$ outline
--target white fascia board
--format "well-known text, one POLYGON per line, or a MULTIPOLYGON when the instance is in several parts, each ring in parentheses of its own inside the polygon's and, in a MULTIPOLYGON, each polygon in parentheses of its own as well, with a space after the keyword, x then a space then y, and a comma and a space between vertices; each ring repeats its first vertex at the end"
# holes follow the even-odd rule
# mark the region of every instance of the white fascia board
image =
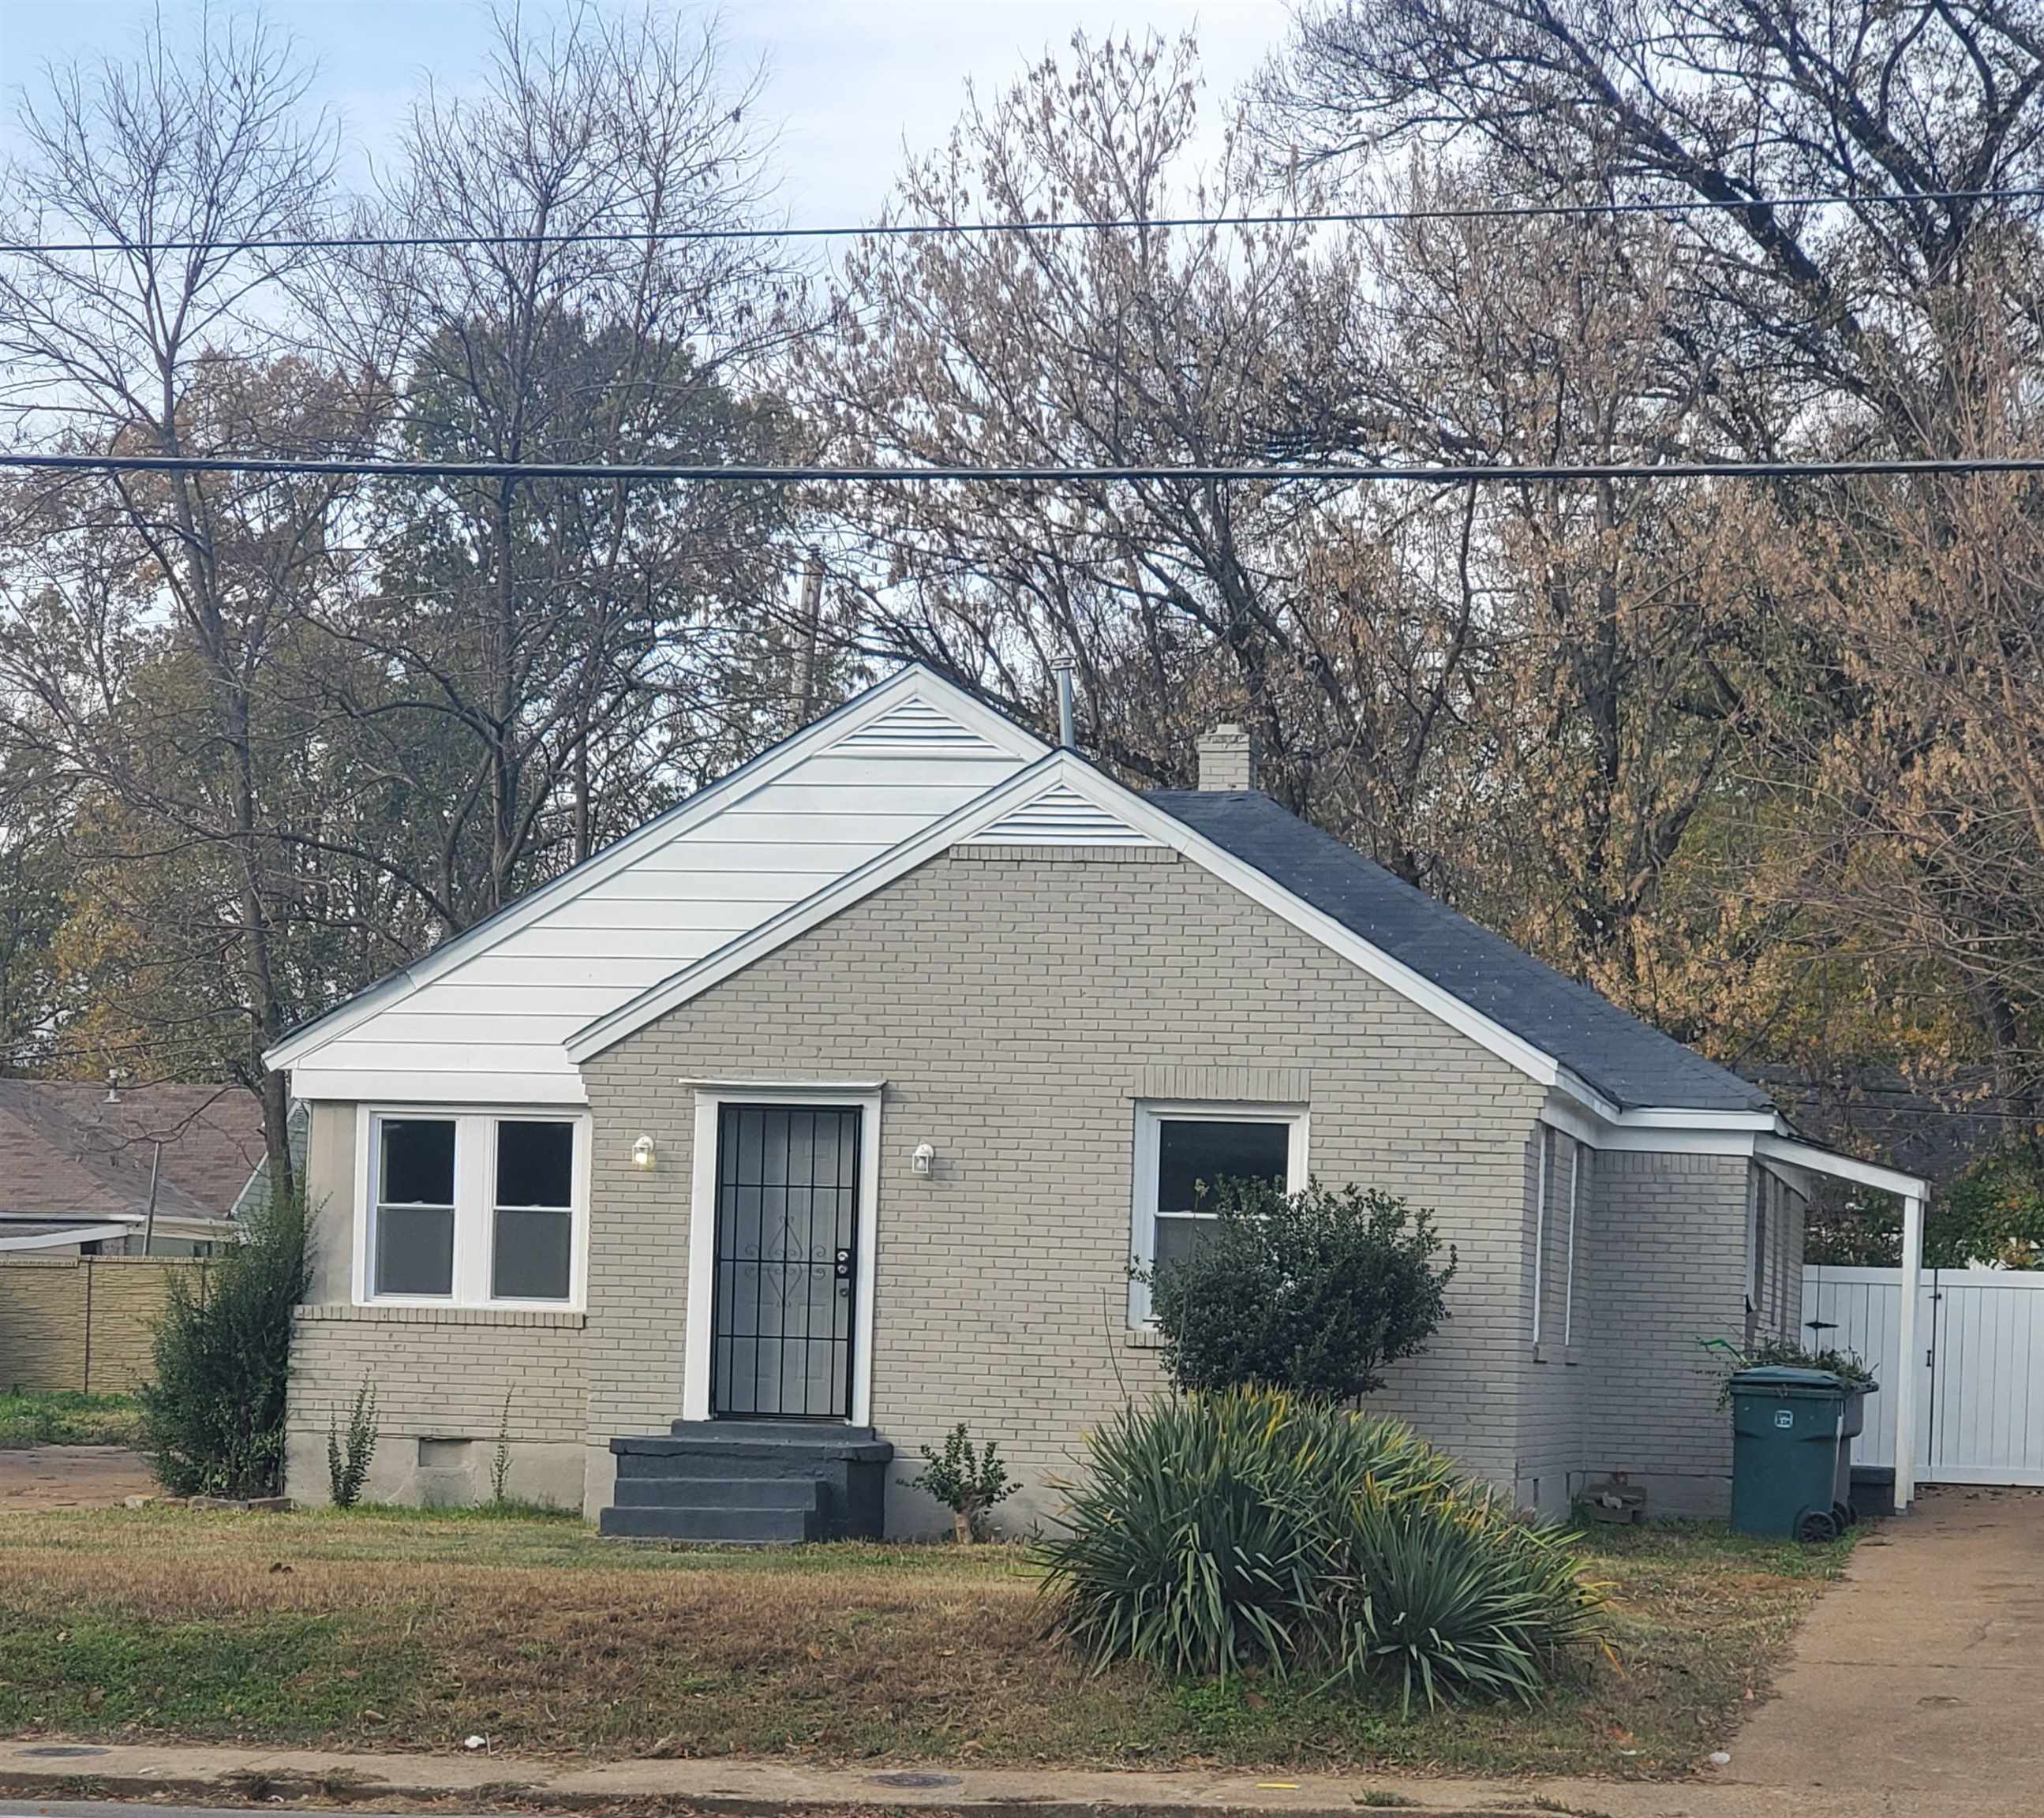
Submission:
MULTIPOLYGON (((664 843, 746 800, 790 769, 912 698, 929 698, 963 726, 1020 760, 1035 761, 1051 748, 930 669, 912 663, 560 875, 283 1038, 263 1053, 264 1065, 273 1070, 290 1068, 427 984, 472 959, 636 862, 644 846, 664 843)), ((324 1093, 299 1088, 298 1096, 316 1099, 324 1093)))
POLYGON ((587 1103, 586 1087, 578 1073, 564 1064, 557 1073, 502 1073, 478 1072, 456 1075, 427 1068, 298 1067, 292 1071, 294 1095, 305 1101, 349 1103, 428 1103, 440 1101, 458 1106, 582 1106, 587 1103))
POLYGON ((1681 1123, 1602 1122, 1585 1118, 1572 1107, 1550 1105, 1543 1109, 1540 1121, 1571 1133, 1599 1150, 1741 1157, 1761 1163, 1808 1197, 1809 1175, 1846 1180, 1904 1197, 1928 1200, 1929 1184, 1923 1179, 1852 1158, 1739 1121, 1750 1114, 1690 1113, 1681 1123), (1693 1120, 1716 1118, 1709 1124, 1693 1120))
MULTIPOLYGON (((1622 1111, 1577 1081, 1577 1103, 1550 1102, 1542 1108, 1540 1121, 1596 1149, 1617 1151, 1752 1156, 1760 1136, 1785 1131, 1788 1127, 1777 1113, 1768 1108, 1743 1111, 1668 1107, 1642 1107, 1622 1111)), ((1566 1091, 1571 1083, 1566 1076, 1558 1084, 1566 1091)))
POLYGON ((58 1230, 24 1236, 6 1236, 5 1225, 0 1225, 0 1252, 23 1252, 60 1248, 72 1245, 125 1237, 137 1225, 128 1221, 80 1225, 58 1230))
POLYGON ((571 1059, 579 1064, 934 857, 1056 783, 1067 788, 1154 840, 1181 853, 1543 1086, 1572 1087, 1556 1060, 1484 1015, 1174 818, 1160 811, 1068 751, 1056 750, 925 830, 576 1033, 565 1045, 571 1059))
POLYGON ((1685 1110, 1676 1114, 1661 1110, 1604 1114, 1583 1105, 1550 1099, 1541 1110, 1538 1121, 1598 1150, 1750 1157, 1761 1128, 1752 1119, 1772 1114, 1685 1110))
POLYGON ((1637 1108, 1620 1113, 1612 1120, 1623 1128, 1663 1130, 1741 1130, 1758 1133, 1786 1133, 1786 1125, 1777 1112, 1768 1107, 1743 1111, 1654 1107, 1637 1108))
POLYGON ((1864 1186, 1922 1202, 1930 1197, 1929 1183, 1923 1179, 1831 1152, 1810 1143, 1771 1135, 1756 1139, 1755 1151, 1760 1156, 1813 1173, 1864 1186))

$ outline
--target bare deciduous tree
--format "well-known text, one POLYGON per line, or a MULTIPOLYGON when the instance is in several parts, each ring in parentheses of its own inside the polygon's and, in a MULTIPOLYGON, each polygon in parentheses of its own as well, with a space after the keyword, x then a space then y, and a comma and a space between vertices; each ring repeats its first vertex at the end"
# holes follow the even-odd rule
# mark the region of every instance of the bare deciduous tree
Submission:
MULTIPOLYGON (((308 269, 309 255, 253 251, 248 243, 302 236, 325 221, 334 151, 331 125, 306 106, 305 76, 287 44, 264 25, 208 18, 186 40, 153 24, 135 58, 60 69, 21 110, 22 155, 8 175, 10 240, 98 242, 106 252, 22 254, 0 263, 0 353, 21 432, 64 446, 171 455, 272 447, 355 447, 372 438, 382 400, 376 375, 297 365, 278 383, 249 377, 287 351, 288 287, 308 269)), ((225 859, 233 894, 221 930, 232 1003, 244 1030, 235 1068, 263 1100, 272 1180, 290 1180, 284 1084, 259 1058, 294 1018, 297 1000, 282 953, 294 911, 289 888, 279 887, 265 762, 267 668, 328 560, 329 535, 351 485, 323 476, 276 481, 182 473, 44 481, 15 493, 10 604, 33 592, 39 610, 16 616, 3 650, 21 736, 72 775, 144 811, 153 830, 144 839, 206 849, 225 859), (156 623, 195 669, 182 708, 192 768, 181 771, 121 741, 133 640, 156 623)))
MULTIPOLYGON (((763 356, 786 336, 794 307, 788 271, 765 245, 693 236, 755 222, 765 192, 755 82, 732 82, 711 27, 576 6, 548 28, 498 14, 487 79, 479 91, 428 91, 414 107, 383 212, 402 235, 432 240, 365 256, 355 276, 372 313, 401 320, 406 333, 402 436, 413 455, 459 462, 769 460, 790 439, 786 411, 748 393, 763 356)), ((407 489, 385 498, 390 552, 377 597, 349 620, 345 634, 394 662, 405 680, 398 700, 349 704, 395 768, 424 737, 447 758, 430 813, 440 843, 429 868, 435 913, 450 928, 493 911, 539 876, 585 856, 656 806, 661 775, 694 782, 697 711, 715 711, 723 668, 743 668, 740 636, 782 589, 782 502, 766 490, 548 484, 507 479, 407 489)))

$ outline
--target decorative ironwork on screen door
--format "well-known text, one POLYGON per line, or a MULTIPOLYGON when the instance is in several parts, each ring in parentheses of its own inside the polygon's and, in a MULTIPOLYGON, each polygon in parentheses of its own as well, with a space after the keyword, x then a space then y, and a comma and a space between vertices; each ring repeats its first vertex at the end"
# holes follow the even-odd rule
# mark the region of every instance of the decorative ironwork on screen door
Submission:
POLYGON ((724 1105, 720 1111, 716 1256, 717 1272, 712 1356, 712 1411, 717 1417, 847 1420, 851 1412, 852 1341, 856 1309, 860 1111, 858 1107, 724 1105))

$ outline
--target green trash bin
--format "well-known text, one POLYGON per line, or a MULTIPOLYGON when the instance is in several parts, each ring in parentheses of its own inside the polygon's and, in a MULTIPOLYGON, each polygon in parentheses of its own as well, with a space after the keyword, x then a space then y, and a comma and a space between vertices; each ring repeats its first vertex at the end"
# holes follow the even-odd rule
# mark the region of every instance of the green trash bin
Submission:
POLYGON ((1842 1379, 1827 1371, 1770 1365, 1739 1371, 1731 1379, 1735 1436, 1732 1526, 1737 1532, 1817 1542, 1835 1538, 1850 1517, 1835 1494, 1844 1435, 1847 1387, 1842 1379))

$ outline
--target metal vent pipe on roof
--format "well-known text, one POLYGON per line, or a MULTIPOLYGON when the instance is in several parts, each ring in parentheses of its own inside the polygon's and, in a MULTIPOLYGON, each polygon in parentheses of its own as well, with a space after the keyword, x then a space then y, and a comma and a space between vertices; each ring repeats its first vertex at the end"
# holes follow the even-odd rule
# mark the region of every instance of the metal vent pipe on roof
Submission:
POLYGON ((1056 682, 1059 746, 1065 750, 1075 750, 1074 709, 1074 661, 1070 656, 1054 658, 1052 666, 1056 682))

